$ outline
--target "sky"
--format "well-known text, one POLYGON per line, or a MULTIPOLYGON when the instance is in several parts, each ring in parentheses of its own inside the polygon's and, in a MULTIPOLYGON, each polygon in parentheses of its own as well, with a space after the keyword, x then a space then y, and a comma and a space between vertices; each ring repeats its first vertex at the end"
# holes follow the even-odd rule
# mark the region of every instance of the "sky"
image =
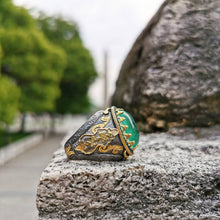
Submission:
POLYGON ((79 26, 81 35, 85 45, 90 51, 94 59, 97 70, 99 74, 99 78, 94 82, 89 91, 90 98, 95 104, 99 106, 103 105, 104 91, 103 75, 104 65, 104 52, 107 51, 108 57, 108 93, 110 98, 115 89, 115 84, 122 64, 133 44, 138 36, 158 9, 164 0, 14 0, 14 3, 18 5, 23 6, 28 9, 36 9, 33 11, 43 11, 49 15, 62 15, 62 16, 76 21, 79 26))

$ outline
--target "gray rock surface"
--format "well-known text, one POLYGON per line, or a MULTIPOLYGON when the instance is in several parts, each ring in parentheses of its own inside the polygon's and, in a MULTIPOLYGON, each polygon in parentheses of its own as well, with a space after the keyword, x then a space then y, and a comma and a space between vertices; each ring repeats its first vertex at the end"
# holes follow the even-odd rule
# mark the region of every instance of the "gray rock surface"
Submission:
POLYGON ((137 121, 144 125, 148 124, 148 126, 140 126, 141 130, 151 131, 164 129, 169 126, 173 126, 173 122, 180 124, 192 126, 207 126, 220 123, 220 26, 220 0, 166 0, 157 13, 150 22, 137 39, 126 58, 121 69, 112 101, 114 105, 124 108, 132 114, 137 121))
POLYGON ((220 219, 220 127, 205 129, 198 129, 196 132, 191 129, 173 129, 166 133, 158 133, 145 135, 141 135, 139 146, 133 155, 127 161, 121 162, 68 161, 67 160, 63 148, 56 152, 52 161, 44 171, 41 177, 37 192, 37 205, 39 212, 39 219, 134 219, 220 219))

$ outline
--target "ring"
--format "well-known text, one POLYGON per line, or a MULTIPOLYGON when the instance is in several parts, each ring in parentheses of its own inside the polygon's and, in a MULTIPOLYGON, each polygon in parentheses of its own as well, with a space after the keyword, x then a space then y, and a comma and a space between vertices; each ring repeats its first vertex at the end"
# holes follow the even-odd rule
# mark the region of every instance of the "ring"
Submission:
POLYGON ((118 161, 125 160, 132 155, 134 150, 137 148, 139 139, 139 133, 136 125, 134 120, 131 115, 122 109, 113 106, 104 110, 98 111, 88 119, 86 123, 81 126, 76 132, 75 134, 68 139, 64 146, 66 154, 69 159, 78 160, 84 160, 107 161, 118 161))

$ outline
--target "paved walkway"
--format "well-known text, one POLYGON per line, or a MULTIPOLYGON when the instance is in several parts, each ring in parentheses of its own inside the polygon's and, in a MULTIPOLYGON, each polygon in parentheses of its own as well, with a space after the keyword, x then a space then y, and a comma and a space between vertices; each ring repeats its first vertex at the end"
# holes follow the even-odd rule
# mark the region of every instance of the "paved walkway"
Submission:
POLYGON ((63 137, 61 136, 55 136, 47 139, 37 146, 5 164, 4 166, 0 166, 0 220, 33 220, 37 219, 38 212, 35 205, 36 193, 37 187, 41 173, 48 164, 52 156, 54 151, 58 148, 63 137))

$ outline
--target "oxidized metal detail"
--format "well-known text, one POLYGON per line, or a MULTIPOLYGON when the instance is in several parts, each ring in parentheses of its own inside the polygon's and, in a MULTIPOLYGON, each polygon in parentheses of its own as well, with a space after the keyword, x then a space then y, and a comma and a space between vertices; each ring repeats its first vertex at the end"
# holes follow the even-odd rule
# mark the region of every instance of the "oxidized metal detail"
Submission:
MULTIPOLYGON (((89 118, 87 122, 65 143, 65 151, 69 159, 84 160, 91 160, 104 161, 102 160, 118 161, 126 159, 133 154, 133 145, 138 143, 138 138, 136 142, 134 140, 134 134, 137 135, 138 130, 133 128, 135 124, 132 117, 122 109, 119 109, 115 107, 111 107, 103 111, 99 111, 89 118), (134 130, 137 133, 133 133, 134 130)), ((139 133, 138 136, 139 139, 139 133)))
POLYGON ((105 153, 111 150, 113 154, 115 154, 124 149, 120 146, 114 145, 109 145, 118 133, 118 129, 104 128, 102 129, 98 129, 94 134, 84 134, 84 135, 80 137, 79 142, 75 150, 79 151, 85 154, 92 154, 97 148, 100 153, 105 153))

